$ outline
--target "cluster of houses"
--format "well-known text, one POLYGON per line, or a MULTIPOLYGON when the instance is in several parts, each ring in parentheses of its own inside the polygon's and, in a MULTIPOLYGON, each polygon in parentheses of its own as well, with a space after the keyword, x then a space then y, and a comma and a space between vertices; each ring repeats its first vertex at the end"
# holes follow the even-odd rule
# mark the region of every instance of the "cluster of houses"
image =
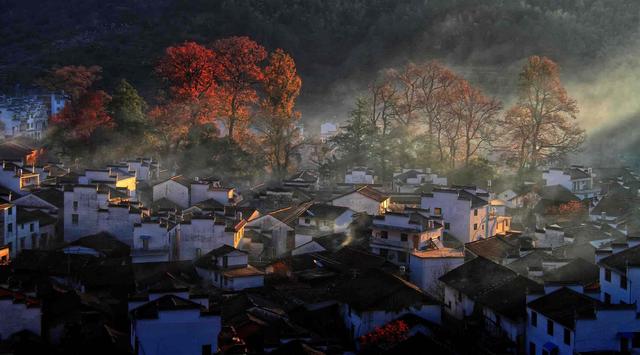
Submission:
POLYGON ((405 354, 428 348, 432 353, 521 353, 533 355, 640 351, 640 319, 638 315, 640 272, 640 178, 627 168, 589 168, 572 166, 541 171, 539 180, 499 190, 447 184, 447 178, 424 168, 402 169, 389 181, 381 181, 370 168, 355 167, 345 172, 344 182, 327 188, 312 169, 298 172, 280 182, 246 190, 218 177, 169 175, 154 158, 138 158, 92 168, 67 167, 34 148, 10 140, 0 144, 0 315, 0 353, 26 349, 37 353, 87 351, 112 354, 144 354, 355 353, 405 354))

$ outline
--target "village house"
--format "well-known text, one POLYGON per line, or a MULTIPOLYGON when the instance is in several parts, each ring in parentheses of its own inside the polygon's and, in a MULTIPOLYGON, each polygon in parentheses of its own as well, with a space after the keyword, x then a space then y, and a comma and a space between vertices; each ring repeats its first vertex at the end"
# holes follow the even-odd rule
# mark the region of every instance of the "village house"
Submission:
POLYGON ((23 167, 20 162, 13 162, 3 161, 0 171, 0 186, 1 186, 10 190, 18 195, 21 195, 27 192, 31 189, 38 187, 40 184, 40 175, 27 167, 23 167))
POLYGON ((62 95, 51 93, 36 93, 32 94, 22 94, 14 96, 0 96, 0 121, 3 127, 2 135, 6 138, 15 137, 28 137, 35 140, 41 140, 44 136, 46 129, 48 128, 49 118, 62 110, 66 101, 62 95))
POLYGON ((390 203, 390 197, 387 195, 369 186, 364 186, 333 198, 328 202, 332 205, 346 207, 356 212, 365 213, 371 215, 383 215, 388 208, 390 203))
POLYGON ((291 176, 283 180, 283 186, 288 187, 292 187, 310 190, 317 190, 319 187, 319 180, 318 175, 316 172, 309 170, 302 170, 291 176))
POLYGON ((444 225, 444 233, 448 233, 462 243, 466 243, 491 236, 487 223, 489 219, 489 204, 486 199, 485 193, 478 190, 474 190, 462 188, 435 188, 432 193, 423 194, 421 200, 421 208, 430 210, 432 216, 442 218, 444 225))
POLYGON ((501 200, 505 202, 506 207, 514 209, 517 208, 531 208, 536 205, 536 204, 540 198, 539 194, 534 191, 535 184, 531 183, 530 184, 526 184, 510 189, 505 190, 502 192, 497 194, 496 198, 501 200))
POLYGON ((598 250, 597 255, 597 263, 600 268, 600 279, 601 301, 607 304, 639 304, 640 296, 640 241, 634 239, 631 243, 619 244, 614 244, 609 250, 598 250))
POLYGON ((17 212, 17 217, 15 222, 16 230, 13 240, 10 240, 7 244, 11 246, 11 256, 14 256, 21 251, 27 249, 47 249, 53 247, 56 243, 56 231, 55 227, 58 220, 38 210, 30 211, 20 208, 17 212))
POLYGON ((638 337, 640 330, 640 320, 636 317, 636 305, 609 305, 568 288, 563 287, 545 295, 530 295, 531 300, 527 306, 528 319, 526 333, 526 343, 527 355, 548 354, 569 355, 578 353, 599 352, 627 352, 639 348, 638 337))
POLYGON ((67 242, 72 241, 84 236, 105 232, 109 232, 125 243, 132 245, 134 224, 140 223, 142 216, 148 212, 139 203, 129 202, 118 198, 114 199, 110 198, 118 192, 103 185, 74 185, 65 187, 64 196, 64 238, 67 242))
POLYGON ((63 214, 60 213, 64 206, 64 192, 58 189, 52 188, 47 189, 37 189, 28 194, 15 198, 10 202, 27 210, 39 210, 52 216, 57 218, 63 214))
POLYGON ((399 172, 393 173, 393 191, 403 193, 413 193, 425 184, 429 185, 446 186, 448 185, 446 177, 439 177, 436 173, 432 173, 430 168, 425 169, 403 169, 399 172))
POLYGON ((150 301, 135 308, 130 311, 131 325, 131 347, 136 355, 182 354, 186 355, 199 354, 213 354, 217 348, 217 337, 221 329, 221 317, 218 311, 211 310, 199 303, 172 294, 168 294, 150 301))
POLYGON ((465 258, 464 252, 457 249, 442 247, 423 250, 414 250, 410 253, 408 265, 409 280, 425 292, 439 299, 444 299, 443 284, 438 280, 446 273, 464 264, 465 258))
POLYGON ((353 340, 406 314, 414 314, 435 324, 441 324, 441 303, 422 291, 414 285, 396 276, 380 270, 369 269, 361 271, 357 270, 339 286, 337 291, 341 306, 340 311, 345 325, 353 340))
POLYGON ((175 250, 171 250, 172 242, 175 238, 177 224, 164 219, 146 217, 133 226, 133 243, 131 251, 132 263, 162 262, 168 262, 177 258, 179 253, 177 242, 174 242, 175 250))
POLYGON ((355 167, 346 171, 345 176, 344 183, 350 185, 358 185, 375 184, 376 178, 374 171, 365 167, 355 167))
POLYGON ((345 232, 350 226, 354 219, 355 212, 347 207, 336 206, 319 203, 315 203, 300 215, 296 229, 298 233, 298 227, 302 227, 314 229, 321 233, 336 233, 345 232))
POLYGON ((442 235, 443 229, 441 224, 428 216, 426 213, 418 211, 412 211, 410 212, 388 212, 381 216, 374 216, 371 226, 372 234, 370 242, 370 247, 372 252, 379 255, 396 264, 403 266, 407 266, 409 261, 409 256, 412 251, 417 250, 435 249, 442 247, 442 235))
POLYGON ((6 247, 2 253, 2 259, 0 259, 0 265, 8 262, 11 254, 15 245, 14 243, 17 232, 16 220, 17 214, 17 207, 10 203, 2 203, 0 206, 0 222, 2 227, 0 231, 2 233, 0 241, 0 246, 6 247))
POLYGON ((580 199, 594 198, 598 194, 598 190, 594 189, 592 169, 575 165, 568 168, 552 168, 543 172, 542 174, 542 178, 545 182, 545 186, 554 186, 559 185, 564 187, 575 195, 580 199))
POLYGON ((180 208, 184 209, 201 202, 209 200, 213 200, 224 205, 232 205, 239 201, 239 197, 233 188, 222 187, 219 179, 212 178, 198 179, 190 179, 180 175, 172 177, 153 186, 152 200, 154 204, 161 204, 165 200, 176 205, 180 208))
POLYGON ((248 253, 228 245, 224 245, 211 251, 197 259, 194 263, 197 273, 202 279, 223 290, 238 291, 248 288, 261 287, 264 285, 264 272, 263 272, 248 264, 248 253))

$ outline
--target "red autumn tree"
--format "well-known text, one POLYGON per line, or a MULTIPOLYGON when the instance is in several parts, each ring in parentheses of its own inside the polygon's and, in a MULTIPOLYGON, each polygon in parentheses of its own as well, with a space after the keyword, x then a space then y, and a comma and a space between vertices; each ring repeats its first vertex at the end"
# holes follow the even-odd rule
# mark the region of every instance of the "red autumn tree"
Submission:
POLYGON ((371 332, 360 337, 359 339, 361 346, 375 346, 384 348, 388 348, 408 338, 409 327, 402 319, 388 323, 382 327, 377 327, 371 332))
POLYGON ((258 100, 258 95, 256 91, 256 86, 263 78, 263 74, 259 65, 267 56, 266 49, 247 37, 230 37, 214 42, 213 47, 217 55, 218 70, 217 79, 219 85, 218 92, 219 114, 225 121, 229 139, 237 140, 247 129, 251 115, 251 108, 258 100))
POLYGON ((194 42, 186 42, 180 45, 169 47, 165 50, 165 55, 161 60, 156 68, 156 72, 168 83, 173 99, 188 100, 201 99, 213 97, 215 92, 216 86, 215 80, 218 69, 215 59, 215 52, 205 47, 194 42))
POLYGON ((103 91, 99 90, 97 91, 91 91, 87 92, 76 99, 65 105, 62 111, 52 118, 52 122, 63 129, 67 137, 76 140, 87 141, 98 128, 111 128, 115 126, 112 119, 106 111, 106 106, 111 99, 109 95, 103 91))
POLYGON ((293 58, 280 49, 276 49, 270 56, 268 65, 264 70, 263 90, 264 96, 261 102, 261 112, 256 126, 262 134, 262 141, 268 161, 274 174, 278 177, 284 176, 290 167, 294 156, 297 152, 301 139, 296 124, 300 116, 294 109, 296 100, 300 92, 302 82, 297 73, 293 58))
POLYGON ((75 66, 71 65, 52 69, 47 76, 39 82, 40 84, 50 90, 55 91, 62 91, 71 100, 76 100, 85 93, 86 93, 93 84, 101 78, 100 74, 103 69, 99 66, 92 66, 88 67, 82 66, 75 66))

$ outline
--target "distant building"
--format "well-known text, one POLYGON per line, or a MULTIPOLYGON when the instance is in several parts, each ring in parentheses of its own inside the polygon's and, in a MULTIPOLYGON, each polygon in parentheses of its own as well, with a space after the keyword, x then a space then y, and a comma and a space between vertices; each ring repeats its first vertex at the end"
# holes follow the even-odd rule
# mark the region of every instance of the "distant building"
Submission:
POLYGON ((346 184, 353 185, 374 184, 376 179, 374 171, 365 167, 355 167, 350 169, 346 171, 344 183, 346 184))
POLYGON ((545 186, 551 186, 560 185, 569 190, 579 198, 582 199, 591 198, 596 196, 599 190, 594 188, 593 181, 593 175, 592 170, 593 169, 575 165, 568 168, 552 168, 543 172, 542 177, 545 182, 545 186))
POLYGON ((356 212, 365 213, 371 215, 380 215, 385 213, 390 203, 390 197, 387 195, 369 186, 364 186, 354 190, 333 198, 329 201, 332 205, 346 207, 356 212))
POLYGON ((413 193, 425 184, 429 185, 446 186, 448 185, 446 177, 441 177, 434 173, 429 169, 404 169, 400 172, 394 173, 393 178, 393 189, 395 192, 406 193, 413 193))
POLYGON ((323 143, 325 143, 333 137, 338 134, 339 130, 339 128, 337 124, 330 122, 326 122, 321 124, 320 129, 320 138, 323 143))
POLYGON ((33 95, 10 96, 0 96, 0 121, 3 126, 2 132, 5 138, 14 137, 28 137, 35 140, 42 139, 49 124, 50 117, 60 112, 65 104, 65 100, 62 95, 54 94, 31 94, 33 95))
POLYGON ((211 251, 199 258, 194 263, 199 276, 216 287, 224 290, 239 291, 247 288, 262 287, 264 284, 264 272, 263 272, 248 264, 248 253, 244 251, 239 250, 228 245, 224 245, 211 251))

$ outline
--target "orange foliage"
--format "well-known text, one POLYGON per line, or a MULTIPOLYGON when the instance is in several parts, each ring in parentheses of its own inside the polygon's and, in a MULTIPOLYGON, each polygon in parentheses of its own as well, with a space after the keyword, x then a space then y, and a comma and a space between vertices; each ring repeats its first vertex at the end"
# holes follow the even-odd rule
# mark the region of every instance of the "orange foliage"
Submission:
POLYGON ((389 347, 408 338, 409 327, 404 321, 398 320, 389 323, 381 327, 377 327, 371 332, 360 337, 359 340, 361 345, 366 346, 370 346, 389 347))
POLYGON ((88 140, 96 129, 101 128, 110 128, 114 127, 114 123, 112 119, 106 111, 105 107, 110 100, 110 96, 103 91, 90 91, 83 94, 77 99, 64 106, 63 110, 52 118, 52 122, 65 130, 65 134, 69 135, 73 139, 88 140))
POLYGON ((297 74, 294 59, 281 49, 277 49, 270 55, 269 62, 264 71, 264 80, 263 85, 265 97, 262 103, 263 110, 270 115, 287 118, 297 118, 300 114, 294 111, 295 101, 300 92, 302 81, 297 74))
POLYGON ((169 83, 171 91, 176 99, 188 100, 208 98, 213 97, 216 87, 215 80, 216 74, 219 70, 215 59, 216 57, 214 51, 194 42, 186 42, 180 45, 169 47, 165 50, 165 56, 160 62, 156 68, 157 73, 165 80, 169 83))

